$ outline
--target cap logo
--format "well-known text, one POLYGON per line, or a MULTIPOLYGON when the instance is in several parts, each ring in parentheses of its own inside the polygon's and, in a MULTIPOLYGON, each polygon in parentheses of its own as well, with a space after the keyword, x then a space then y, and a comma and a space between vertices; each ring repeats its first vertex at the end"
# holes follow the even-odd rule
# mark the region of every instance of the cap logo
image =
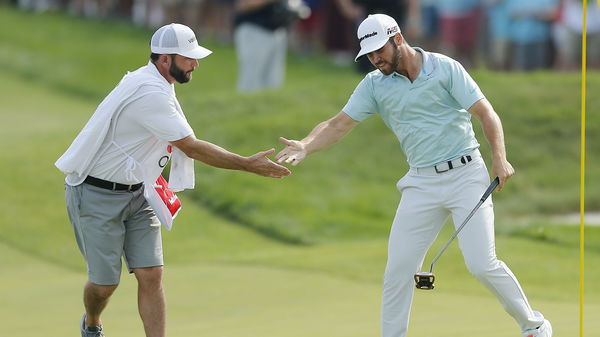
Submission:
POLYGON ((365 39, 371 37, 378 35, 379 34, 375 31, 371 32, 373 33, 368 33, 363 36, 359 38, 359 42, 360 42, 365 39))
POLYGON ((394 26, 387 28, 387 35, 394 34, 398 32, 398 26, 394 26))
POLYGON ((187 40, 189 41, 187 42, 192 43, 196 41, 196 37, 193 37, 187 40))

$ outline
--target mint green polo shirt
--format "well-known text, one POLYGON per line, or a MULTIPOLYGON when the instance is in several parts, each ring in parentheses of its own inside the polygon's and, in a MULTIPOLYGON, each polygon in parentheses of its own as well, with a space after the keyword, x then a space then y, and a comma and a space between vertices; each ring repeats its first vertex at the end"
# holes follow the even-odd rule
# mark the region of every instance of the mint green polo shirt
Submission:
POLYGON ((342 111, 355 120, 359 122, 374 114, 379 114, 387 126, 395 133, 410 166, 417 168, 430 166, 468 154, 479 147, 471 122, 471 115, 467 110, 484 96, 477 84, 457 61, 441 54, 426 52, 419 48, 413 48, 423 55, 423 66, 416 80, 412 84, 406 76, 395 73, 386 76, 378 70, 369 73, 358 85, 342 111))

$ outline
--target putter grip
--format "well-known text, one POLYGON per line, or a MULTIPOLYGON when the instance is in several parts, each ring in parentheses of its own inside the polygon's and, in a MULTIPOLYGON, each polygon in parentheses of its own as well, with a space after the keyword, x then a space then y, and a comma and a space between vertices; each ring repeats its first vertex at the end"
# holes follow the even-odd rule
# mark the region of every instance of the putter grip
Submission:
POLYGON ((499 184, 499 177, 496 177, 492 182, 485 192, 480 200, 482 202, 484 202, 495 189, 499 184))

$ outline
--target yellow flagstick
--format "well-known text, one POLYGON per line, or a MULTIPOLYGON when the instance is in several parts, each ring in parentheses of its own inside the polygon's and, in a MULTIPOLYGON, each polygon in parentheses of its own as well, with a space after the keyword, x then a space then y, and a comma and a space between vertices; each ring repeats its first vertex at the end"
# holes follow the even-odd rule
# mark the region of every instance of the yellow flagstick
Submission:
MULTIPOLYGON (((581 79, 581 144, 580 179, 580 291, 579 295, 580 299, 579 309, 580 313, 579 321, 580 329, 580 337, 584 337, 584 297, 585 273, 584 261, 585 243, 585 224, 584 220, 585 202, 585 151, 586 129, 586 62, 587 14, 587 0, 583 0, 582 4, 583 8, 582 38, 581 79)), ((598 1, 600 6, 600 0, 598 1)))

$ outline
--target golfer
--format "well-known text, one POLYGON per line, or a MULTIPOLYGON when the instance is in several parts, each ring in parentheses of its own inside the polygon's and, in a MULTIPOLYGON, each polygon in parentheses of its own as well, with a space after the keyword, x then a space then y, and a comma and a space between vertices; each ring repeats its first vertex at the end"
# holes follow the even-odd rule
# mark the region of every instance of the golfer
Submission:
POLYGON ((78 245, 87 263, 88 280, 84 288, 84 299, 85 312, 80 322, 81 337, 104 336, 101 314, 119 283, 123 257, 130 272, 135 274, 138 284, 138 307, 146 335, 150 337, 165 337, 165 297, 162 284, 163 256, 160 225, 156 209, 151 208, 147 198, 151 197, 157 180, 168 161, 172 158, 169 182, 175 191, 194 187, 193 159, 198 160, 214 167, 246 171, 268 177, 280 178, 290 174, 289 170, 267 158, 275 149, 264 151, 248 157, 237 155, 209 142, 197 139, 186 119, 175 95, 174 82, 185 83, 189 81, 200 60, 212 52, 198 45, 194 32, 189 27, 179 24, 171 24, 159 28, 152 37, 150 45, 151 53, 149 63, 135 71, 127 74, 99 106, 84 128, 55 165, 66 174, 66 197, 68 213, 78 245))
MULTIPOLYGON (((367 17, 360 25, 357 33, 361 48, 356 58, 366 55, 377 69, 369 73, 358 85, 341 112, 332 118, 319 124, 301 141, 279 138, 286 146, 276 157, 277 162, 297 165, 308 155, 326 148, 343 138, 351 129, 371 115, 379 114, 385 123, 396 135, 411 168, 396 184, 402 195, 390 233, 387 264, 384 277, 382 305, 382 336, 387 337, 406 337, 414 287, 413 276, 421 267, 425 254, 443 226, 448 216, 452 216, 454 224, 461 224, 484 193, 490 182, 488 171, 480 154, 470 119, 473 115, 481 122, 484 134, 492 149, 492 174, 500 178, 499 190, 515 172, 506 157, 502 126, 498 116, 475 82, 458 62, 446 56, 411 47, 404 38, 395 20, 387 15, 375 14, 367 17)), ((541 313, 532 310, 516 278, 506 265, 496 257, 494 239, 494 216, 491 199, 488 198, 459 236, 459 244, 469 271, 495 295, 509 314, 516 320, 525 337, 552 337, 552 327, 541 313)))

